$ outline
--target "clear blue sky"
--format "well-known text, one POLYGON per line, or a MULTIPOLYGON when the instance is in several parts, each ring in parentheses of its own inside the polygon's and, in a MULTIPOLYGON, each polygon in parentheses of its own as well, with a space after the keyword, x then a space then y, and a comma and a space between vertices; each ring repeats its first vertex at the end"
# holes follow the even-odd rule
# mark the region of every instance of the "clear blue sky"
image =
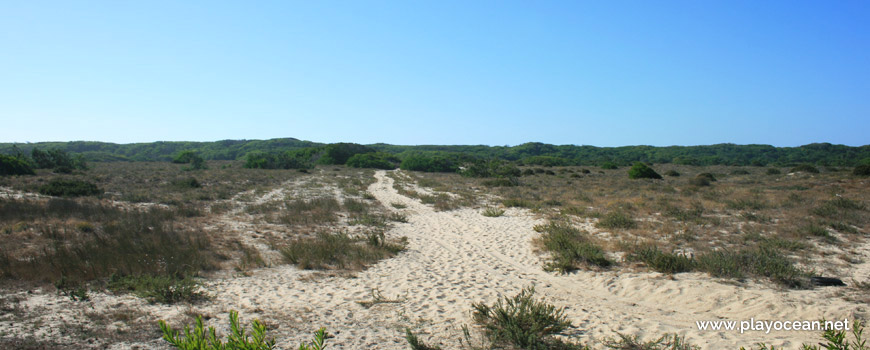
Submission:
POLYGON ((598 146, 751 143, 794 146, 815 142, 858 145, 870 144, 870 1, 435 1, 2 1, 0 9, 0 142, 91 140, 123 143, 174 140, 261 139, 287 137, 323 142, 514 145, 530 141, 598 146))

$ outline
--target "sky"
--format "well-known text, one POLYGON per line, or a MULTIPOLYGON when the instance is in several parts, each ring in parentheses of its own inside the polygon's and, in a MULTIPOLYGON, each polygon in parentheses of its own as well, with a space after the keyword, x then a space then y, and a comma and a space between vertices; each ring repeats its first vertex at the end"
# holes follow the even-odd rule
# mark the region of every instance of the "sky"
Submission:
POLYGON ((870 142, 870 1, 338 1, 7 1, 0 2, 0 142, 24 142, 84 140, 123 143, 161 141, 203 141, 291 137, 319 142, 390 143, 404 145, 432 144, 515 145, 527 142, 604 146, 651 145, 768 144, 787 147, 819 142, 858 146, 870 142))

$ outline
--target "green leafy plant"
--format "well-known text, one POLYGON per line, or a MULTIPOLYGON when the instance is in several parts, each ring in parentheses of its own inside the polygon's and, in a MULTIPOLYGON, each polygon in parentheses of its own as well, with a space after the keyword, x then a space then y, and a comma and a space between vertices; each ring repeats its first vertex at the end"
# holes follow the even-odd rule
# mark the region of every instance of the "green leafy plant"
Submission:
MULTIPOLYGON (((270 350, 275 348, 275 339, 266 339, 266 326, 258 320, 253 320, 251 333, 247 335, 245 327, 240 326, 237 311, 230 311, 230 323, 231 333, 225 343, 217 337, 215 329, 211 327, 205 328, 201 316, 197 316, 192 332, 189 325, 185 326, 183 334, 175 330, 163 320, 158 322, 164 339, 176 348, 184 350, 270 350)), ((300 346, 300 349, 322 349, 322 347, 309 348, 300 346)), ((325 340, 325 330, 321 329, 323 332, 325 340)))
POLYGON ((610 349, 623 350, 699 350, 701 347, 688 343, 685 339, 676 334, 666 334, 658 339, 644 342, 639 340, 637 336, 631 336, 618 333, 619 340, 611 339, 605 340, 605 346, 610 349))
POLYGON ((505 212, 505 210, 497 208, 490 207, 485 209, 482 213, 483 216, 490 217, 498 217, 502 216, 505 212))
POLYGON ((483 327, 485 336, 496 346, 512 346, 523 349, 542 350, 569 346, 553 336, 562 333, 573 326, 565 314, 564 309, 535 299, 534 295, 535 291, 533 287, 527 287, 513 297, 500 297, 495 304, 491 306, 481 303, 472 304, 474 321, 483 327))
POLYGON ((323 327, 314 332, 314 340, 306 344, 302 342, 297 350, 322 350, 326 348, 326 340, 330 337, 326 330, 327 329, 323 328, 323 327))

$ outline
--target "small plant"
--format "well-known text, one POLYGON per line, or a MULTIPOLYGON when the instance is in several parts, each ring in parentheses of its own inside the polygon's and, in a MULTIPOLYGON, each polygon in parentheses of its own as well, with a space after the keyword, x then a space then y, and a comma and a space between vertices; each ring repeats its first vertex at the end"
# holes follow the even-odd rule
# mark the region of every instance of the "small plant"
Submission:
POLYGON ((391 221, 403 223, 407 223, 408 222, 408 218, 405 214, 399 213, 390 213, 387 218, 391 221))
POLYGON ((668 170, 665 174, 666 176, 677 177, 681 176, 681 175, 678 171, 674 170, 668 170))
POLYGON ((851 331, 852 341, 847 340, 847 330, 842 330, 838 331, 834 330, 827 330, 822 334, 822 338, 827 342, 811 346, 805 344, 802 346, 802 350, 820 350, 824 349, 831 350, 866 350, 870 349, 867 344, 867 340, 863 336, 863 332, 865 327, 863 322, 855 320, 851 331))
POLYGON ((441 347, 435 346, 431 346, 426 344, 415 335, 409 328, 405 328, 405 338, 412 350, 441 350, 441 347))
POLYGON ((641 162, 637 162, 629 169, 628 173, 629 179, 639 179, 643 178, 654 179, 662 179, 662 176, 657 173, 657 172, 647 165, 641 162))
POLYGON ((322 350, 326 348, 326 341, 330 336, 323 327, 314 332, 314 340, 307 344, 301 343, 298 350, 322 350))
POLYGON ((193 302, 201 300, 208 299, 209 295, 201 291, 200 283, 191 278, 177 278, 170 276, 152 276, 148 275, 130 276, 122 276, 114 275, 109 278, 108 289, 117 292, 131 292, 154 303, 171 304, 179 302, 193 302))
POLYGON ((512 346, 523 349, 550 349, 560 345, 564 347, 571 346, 552 336, 562 333, 573 326, 565 314, 564 309, 535 299, 534 295, 535 291, 532 286, 524 289, 514 297, 500 297, 495 304, 491 306, 481 303, 472 304, 474 321, 483 327, 485 336, 496 346, 512 346))
POLYGON ((502 216, 505 212, 505 210, 498 208, 497 208, 490 207, 485 209, 482 213, 483 216, 490 217, 498 217, 502 216))
POLYGON ((870 176, 870 164, 863 164, 855 167, 853 171, 853 175, 860 176, 870 176))
POLYGON ((780 175, 781 173, 781 171, 779 169, 775 168, 769 168, 766 170, 766 174, 769 175, 780 175))
POLYGON ((391 206, 397 209, 404 209, 408 206, 402 203, 397 202, 393 202, 392 201, 391 206))
POLYGON ((623 350, 699 350, 700 347, 689 343, 682 337, 676 334, 666 334, 656 340, 644 342, 640 341, 637 336, 631 336, 617 333, 620 338, 619 340, 611 339, 605 341, 605 346, 610 349, 623 350))
MULTIPOLYGON (((230 311, 230 326, 232 334, 228 338, 226 343, 217 337, 215 329, 210 327, 206 330, 201 316, 197 316, 192 332, 189 325, 185 326, 183 336, 179 331, 173 330, 171 326, 162 320, 158 322, 164 339, 176 348, 184 350, 223 350, 227 349, 250 350, 270 350, 275 348, 275 339, 266 339, 266 326, 258 320, 253 320, 251 334, 246 334, 246 328, 240 327, 237 311, 230 311)), ((316 334, 323 332, 323 336, 320 340, 320 347, 311 348, 300 345, 300 349, 322 349, 323 339, 325 339, 325 331, 322 327, 316 334)))

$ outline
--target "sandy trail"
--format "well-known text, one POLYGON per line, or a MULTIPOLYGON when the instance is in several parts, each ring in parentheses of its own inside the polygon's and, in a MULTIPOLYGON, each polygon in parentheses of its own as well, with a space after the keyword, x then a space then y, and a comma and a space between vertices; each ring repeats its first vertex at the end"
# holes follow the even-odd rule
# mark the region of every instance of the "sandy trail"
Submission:
POLYGON ((292 348, 316 327, 325 326, 336 335, 329 347, 336 349, 406 349, 401 331, 405 326, 415 329, 428 344, 440 344, 447 349, 458 348, 462 324, 470 324, 471 302, 494 302, 499 295, 512 295, 527 286, 534 286, 540 296, 550 302, 567 308, 567 313, 577 328, 572 333, 585 343, 597 344, 617 331, 650 339, 667 332, 680 334, 706 349, 732 349, 760 342, 793 348, 804 342, 815 342, 819 332, 797 331, 749 332, 741 335, 738 331, 698 331, 694 322, 710 320, 806 320, 850 318, 864 309, 834 297, 835 288, 822 288, 810 291, 779 291, 760 285, 737 286, 715 281, 703 274, 681 274, 674 278, 655 273, 585 272, 559 275, 542 271, 542 258, 532 251, 533 225, 545 223, 523 210, 511 209, 499 218, 484 217, 475 209, 438 212, 414 199, 398 194, 384 170, 375 174, 377 181, 367 189, 386 207, 392 209, 392 203, 403 203, 410 222, 397 224, 388 233, 389 237, 408 237, 408 250, 396 257, 379 263, 353 278, 328 277, 286 266, 263 269, 249 277, 237 277, 216 281, 208 289, 219 292, 216 302, 226 308, 244 309, 268 321, 271 316, 281 320, 281 347, 292 348), (371 290, 378 290, 386 297, 400 301, 366 308, 356 302, 371 299, 371 290))

